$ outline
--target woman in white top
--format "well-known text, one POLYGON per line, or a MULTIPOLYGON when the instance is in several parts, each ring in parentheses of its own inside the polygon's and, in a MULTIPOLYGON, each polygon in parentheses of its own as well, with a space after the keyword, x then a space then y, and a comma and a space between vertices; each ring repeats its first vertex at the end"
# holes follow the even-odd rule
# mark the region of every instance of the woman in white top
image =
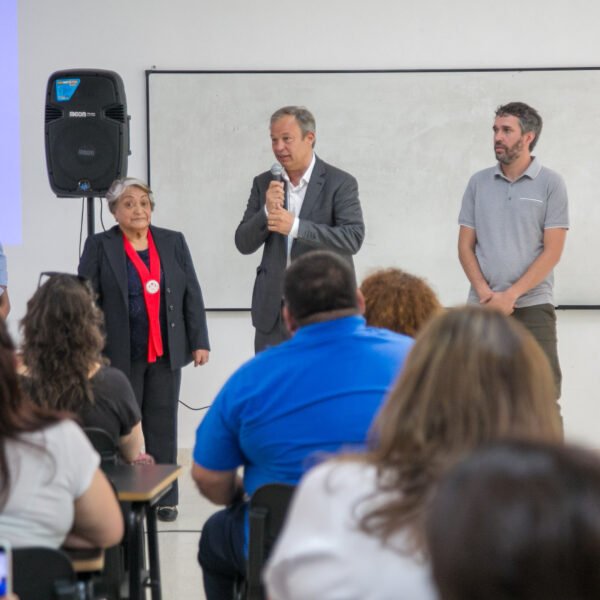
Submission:
POLYGON ((50 547, 109 547, 119 542, 123 534, 123 522, 121 512, 113 490, 103 473, 98 468, 99 458, 78 426, 60 413, 39 408, 22 396, 16 371, 16 359, 13 345, 4 324, 0 319, 0 537, 8 540, 15 547, 38 545, 50 547))
POLYGON ((374 424, 367 453, 346 456, 325 463, 310 471, 302 480, 291 507, 285 527, 264 574, 270 600, 318 599, 323 600, 378 600, 391 599, 428 600, 436 597, 431 583, 424 539, 424 514, 429 497, 440 476, 470 450, 484 443, 506 435, 561 441, 562 431, 550 368, 545 356, 529 333, 515 321, 495 311, 478 307, 455 308, 435 318, 421 331, 399 378, 374 424))

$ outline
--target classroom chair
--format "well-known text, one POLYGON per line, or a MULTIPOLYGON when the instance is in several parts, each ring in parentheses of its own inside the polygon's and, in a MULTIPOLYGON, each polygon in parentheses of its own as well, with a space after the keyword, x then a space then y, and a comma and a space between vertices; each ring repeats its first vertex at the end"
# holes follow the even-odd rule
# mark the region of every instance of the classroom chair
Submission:
POLYGON ((261 575, 265 563, 283 526, 289 505, 295 489, 293 485, 276 483, 264 485, 257 489, 250 499, 249 508, 249 536, 247 570, 245 579, 237 582, 233 600, 265 600, 265 595, 261 575))

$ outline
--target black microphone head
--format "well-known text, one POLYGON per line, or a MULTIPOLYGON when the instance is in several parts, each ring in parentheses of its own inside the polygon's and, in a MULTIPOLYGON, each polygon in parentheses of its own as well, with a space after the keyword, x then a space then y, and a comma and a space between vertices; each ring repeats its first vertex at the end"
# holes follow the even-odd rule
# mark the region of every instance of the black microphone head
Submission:
POLYGON ((277 162, 272 165, 272 166, 270 170, 274 180, 279 181, 283 181, 283 170, 284 170, 281 164, 277 162))

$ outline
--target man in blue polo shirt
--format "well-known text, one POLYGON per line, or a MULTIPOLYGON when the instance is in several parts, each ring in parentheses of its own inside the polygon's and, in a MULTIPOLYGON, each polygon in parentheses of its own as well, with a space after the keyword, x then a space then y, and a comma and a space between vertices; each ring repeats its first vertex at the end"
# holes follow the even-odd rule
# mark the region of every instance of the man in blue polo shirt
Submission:
POLYGON ((472 177, 465 192, 459 217, 459 258, 471 286, 468 302, 481 303, 512 315, 530 330, 548 357, 554 373, 557 397, 560 398, 561 374, 557 350, 556 320, 553 295, 553 269, 560 259, 569 225, 567 193, 563 179, 559 174, 543 166, 531 153, 539 138, 542 127, 542 118, 534 109, 522 102, 513 102, 497 108, 493 129, 497 165, 479 172, 472 177))
POLYGON ((215 503, 229 506, 208 519, 203 528, 198 557, 202 569, 207 599, 231 598, 235 577, 245 571, 246 505, 243 499, 265 483, 278 482, 295 484, 306 470, 324 453, 333 453, 344 447, 363 446, 368 430, 386 392, 397 376, 412 344, 412 339, 383 329, 367 327, 363 317, 364 299, 357 288, 353 271, 346 261, 331 252, 317 251, 306 254, 292 263, 285 273, 283 318, 292 335, 290 340, 262 352, 246 363, 226 382, 197 430, 192 474, 202 494, 215 503), (244 466, 243 480, 236 474, 239 466, 244 466))

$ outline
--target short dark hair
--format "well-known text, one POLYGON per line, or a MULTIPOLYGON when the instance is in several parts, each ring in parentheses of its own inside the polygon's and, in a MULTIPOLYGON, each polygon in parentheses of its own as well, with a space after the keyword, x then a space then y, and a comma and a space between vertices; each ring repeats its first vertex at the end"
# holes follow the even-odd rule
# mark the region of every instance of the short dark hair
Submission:
POLYGON ((431 506, 427 529, 434 578, 442 600, 546 600, 550 598, 589 600, 600 598, 600 458, 594 453, 578 448, 531 441, 503 441, 479 450, 453 469, 441 483, 431 506))
POLYGON ((512 102, 498 107, 495 113, 496 117, 507 116, 513 116, 518 118, 520 125, 522 134, 533 132, 535 136, 530 145, 529 150, 533 150, 540 136, 543 124, 542 118, 536 110, 523 102, 512 102))
POLYGON ((296 259, 286 270, 284 284, 284 300, 292 317, 299 323, 315 314, 347 309, 358 309, 356 292, 357 288, 354 272, 352 268, 344 258, 332 252, 326 251, 312 251, 296 259))

